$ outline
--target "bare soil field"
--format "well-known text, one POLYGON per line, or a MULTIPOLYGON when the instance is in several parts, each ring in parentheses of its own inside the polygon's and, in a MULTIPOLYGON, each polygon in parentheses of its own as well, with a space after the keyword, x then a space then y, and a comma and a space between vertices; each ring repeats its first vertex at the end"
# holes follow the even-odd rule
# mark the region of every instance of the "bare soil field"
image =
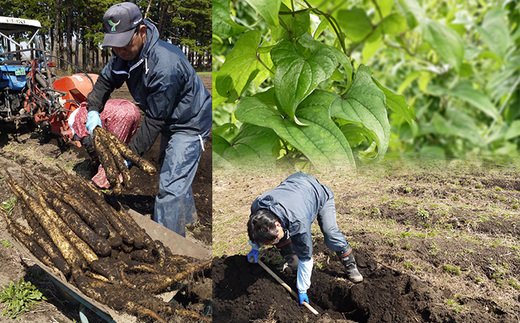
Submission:
MULTIPOLYGON (((293 171, 285 170, 213 169, 213 246, 214 322, 250 321, 257 322, 520 322, 520 181, 518 165, 502 165, 457 161, 400 161, 362 167, 355 172, 340 174, 314 174, 334 191, 338 224, 353 247, 359 268, 366 279, 358 285, 348 282, 334 254, 325 247, 318 225, 313 225, 314 245, 314 267, 311 287, 308 292, 311 304, 320 314, 315 316, 296 302, 282 286, 258 265, 248 263, 244 255, 248 252, 246 225, 251 201, 263 192, 276 186, 293 171)), ((264 262, 295 290, 296 274, 281 272, 282 260, 277 250, 271 248, 263 251, 264 262)))
MULTIPOLYGON (((27 259, 9 243, 11 238, 6 229, 6 222, 0 218, 0 288, 12 282, 23 278, 37 286, 47 299, 16 320, 0 316, 0 322, 79 322, 79 303, 65 294, 55 286, 43 270, 27 259)), ((51 178, 58 173, 57 165, 88 179, 94 174, 87 154, 82 148, 70 147, 65 150, 60 150, 55 139, 43 144, 34 133, 25 133, 17 135, 0 134, 0 169, 14 171, 23 169, 32 174, 39 174, 51 178)), ((207 142, 193 186, 198 215, 198 221, 188 228, 187 236, 191 240, 210 249, 211 241, 211 143, 207 142)), ((134 167, 131 171, 134 183, 132 187, 124 191, 122 196, 118 199, 125 207, 131 208, 148 217, 152 215, 154 199, 158 186, 158 176, 150 177, 134 167)), ((201 311, 211 297, 211 284, 208 278, 203 278, 187 290, 181 288, 174 301, 189 307, 191 302, 199 303, 201 311)), ((0 176, 0 203, 7 201, 14 196, 6 184, 4 176, 0 176)), ((159 154, 159 138, 152 148, 144 157, 157 165, 159 154)), ((131 98, 127 90, 123 88, 113 93, 112 98, 131 98)), ((211 75, 205 75, 203 79, 211 92, 211 75)), ((26 212, 20 203, 16 203, 15 212, 26 212)), ((88 314, 90 322, 100 321, 95 314, 88 314)))

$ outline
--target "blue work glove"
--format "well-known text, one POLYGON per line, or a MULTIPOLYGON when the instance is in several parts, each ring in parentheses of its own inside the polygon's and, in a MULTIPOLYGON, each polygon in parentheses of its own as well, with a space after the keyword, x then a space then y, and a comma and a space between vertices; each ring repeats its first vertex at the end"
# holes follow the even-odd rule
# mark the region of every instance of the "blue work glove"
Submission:
POLYGON ((126 160, 125 158, 124 162, 126 167, 129 169, 133 166, 132 162, 130 160, 126 160))
POLYGON ((253 263, 258 263, 259 252, 260 251, 256 249, 252 249, 247 255, 247 258, 248 262, 253 263))
POLYGON ((92 134, 94 130, 97 126, 100 126, 101 127, 102 125, 99 112, 97 111, 89 111, 87 115, 86 128, 89 134, 92 134))
POLYGON ((300 293, 299 291, 298 296, 299 300, 299 304, 302 305, 304 302, 309 303, 310 303, 309 300, 307 293, 300 293))

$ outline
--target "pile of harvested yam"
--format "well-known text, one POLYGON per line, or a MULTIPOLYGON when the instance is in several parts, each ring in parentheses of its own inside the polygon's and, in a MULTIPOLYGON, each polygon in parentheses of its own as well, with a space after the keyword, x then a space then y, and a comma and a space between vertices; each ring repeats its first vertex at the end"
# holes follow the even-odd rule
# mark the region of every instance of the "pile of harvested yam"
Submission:
POLYGON ((131 187, 131 182, 129 167, 125 164, 125 160, 131 163, 145 172, 150 175, 154 175, 156 171, 155 167, 149 162, 135 153, 118 139, 115 135, 100 127, 95 127, 93 141, 95 150, 104 169, 111 187, 113 195, 120 195, 123 187, 131 187))
POLYGON ((174 284, 192 277, 209 269, 212 263, 185 256, 175 255, 158 240, 153 240, 133 219, 128 213, 107 203, 104 196, 90 183, 78 176, 62 172, 58 181, 40 176, 23 173, 24 179, 16 180, 6 171, 7 182, 12 191, 26 207, 22 209, 22 217, 14 217, 4 214, 7 221, 10 234, 26 247, 30 252, 44 264, 61 272, 65 278, 86 295, 118 311, 123 311, 149 321, 164 322, 175 320, 186 321, 209 321, 207 317, 196 311, 188 310, 181 305, 166 302, 155 295, 173 288, 174 284))

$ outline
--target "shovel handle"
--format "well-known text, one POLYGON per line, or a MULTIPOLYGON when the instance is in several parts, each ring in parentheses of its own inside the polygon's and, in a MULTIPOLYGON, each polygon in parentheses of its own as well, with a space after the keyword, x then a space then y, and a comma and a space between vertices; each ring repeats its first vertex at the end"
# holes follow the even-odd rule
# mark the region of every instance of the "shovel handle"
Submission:
MULTIPOLYGON (((292 295, 293 297, 298 298, 298 295, 293 291, 289 285, 288 285, 277 275, 266 265, 259 259, 258 264, 266 271, 292 295)), ((303 305, 315 315, 319 315, 319 314, 311 305, 306 302, 303 302, 303 305)))

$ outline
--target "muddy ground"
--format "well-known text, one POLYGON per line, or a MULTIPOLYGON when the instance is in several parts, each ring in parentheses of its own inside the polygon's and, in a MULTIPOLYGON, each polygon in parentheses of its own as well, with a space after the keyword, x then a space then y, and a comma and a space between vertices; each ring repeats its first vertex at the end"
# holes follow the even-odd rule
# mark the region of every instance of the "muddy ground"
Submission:
MULTIPOLYGON (((246 226, 250 205, 256 196, 280 183, 291 171, 257 171, 218 168, 213 170, 213 249, 215 258, 212 274, 214 286, 214 322, 494 322, 520 322, 520 181, 518 165, 454 161, 446 162, 424 161, 405 162, 401 161, 362 167, 354 174, 317 174, 321 182, 331 187, 335 194, 338 224, 353 247, 364 282, 354 285, 346 280, 340 264, 325 246, 318 225, 313 225, 314 245, 314 267, 311 287, 308 292, 311 303, 321 315, 315 316, 291 298, 288 292, 259 266, 247 263, 244 255, 248 252, 246 226)), ((276 249, 264 250, 264 261, 295 290, 295 274, 281 272, 282 261, 276 249)))
MULTIPOLYGON (((5 221, 0 220, 0 287, 4 286, 23 277, 32 282, 44 293, 48 300, 40 303, 30 312, 20 317, 16 322, 74 322, 79 321, 79 303, 62 292, 39 267, 34 265, 9 243, 11 238, 6 231, 5 221)), ((0 135, 0 169, 5 169, 9 167, 15 169, 21 167, 30 172, 46 175, 55 173, 58 165, 88 179, 93 174, 88 156, 83 149, 70 146, 64 151, 59 148, 55 139, 43 144, 37 135, 29 133, 14 135, 0 135)), ((190 240, 210 248, 211 240, 211 143, 207 142, 193 186, 194 195, 198 213, 198 221, 193 225, 189 227, 187 235, 190 240)), ((151 216, 153 210, 154 196, 158 187, 158 176, 151 178, 134 167, 131 171, 133 176, 137 179, 133 188, 126 190, 119 200, 127 207, 134 209, 146 216, 151 216)), ((210 284, 208 279, 202 279, 189 290, 182 290, 178 294, 177 301, 187 306, 189 301, 200 301, 203 307, 202 300, 211 298, 207 291, 210 284)), ((0 176, 0 203, 6 201, 13 196, 2 178, 0 176)), ((144 157, 155 163, 158 163, 159 139, 144 157)), ((126 89, 120 89, 113 94, 111 98, 121 98, 132 99, 126 89)), ((210 75, 202 77, 211 92, 211 82, 210 75)), ((98 321, 97 316, 87 311, 91 323, 98 321)), ((2 316, 0 316, 0 322, 15 322, 2 316)))

